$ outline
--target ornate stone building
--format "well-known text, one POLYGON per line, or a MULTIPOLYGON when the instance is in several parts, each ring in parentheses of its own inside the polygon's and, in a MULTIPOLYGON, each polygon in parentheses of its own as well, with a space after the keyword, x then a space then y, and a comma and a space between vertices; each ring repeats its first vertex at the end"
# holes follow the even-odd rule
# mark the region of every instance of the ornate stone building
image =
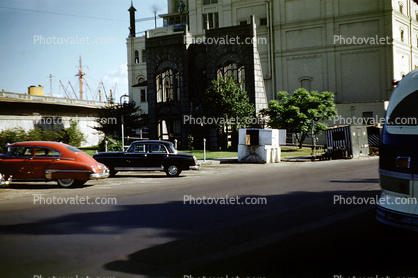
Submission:
MULTIPOLYGON (((165 139, 164 132, 183 134, 187 136, 190 127, 169 123, 166 129, 156 127, 168 112, 167 104, 158 101, 157 77, 164 66, 171 65, 178 70, 180 110, 176 117, 189 113, 198 107, 199 94, 215 75, 221 64, 227 61, 228 54, 236 64, 245 63, 245 85, 252 101, 260 107, 264 104, 264 93, 267 100, 274 99, 278 91, 292 92, 301 87, 311 90, 334 92, 340 119, 382 118, 385 114, 385 108, 393 89, 392 82, 418 66, 418 5, 410 0, 203 0, 168 0, 168 13, 160 16, 164 21, 164 27, 147 31, 145 36, 135 36, 135 23, 131 21, 131 36, 127 39, 128 53, 128 71, 130 85, 144 85, 147 80, 147 87, 132 87, 130 93, 131 99, 143 99, 144 112, 147 100, 149 105, 150 131, 153 138, 165 139), (236 36, 236 33, 257 38, 250 52, 250 45, 230 46, 216 47, 212 45, 197 44, 197 40, 212 37, 236 36), (181 27, 187 24, 186 32, 181 27), (251 55, 243 55, 247 50, 251 55)), ((344 120, 333 124, 344 124, 344 120)))

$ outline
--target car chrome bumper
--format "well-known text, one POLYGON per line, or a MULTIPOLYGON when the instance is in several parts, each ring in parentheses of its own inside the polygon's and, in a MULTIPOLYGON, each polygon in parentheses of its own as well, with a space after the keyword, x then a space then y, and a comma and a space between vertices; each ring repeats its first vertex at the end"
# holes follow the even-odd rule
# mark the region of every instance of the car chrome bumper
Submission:
POLYGON ((408 229, 418 231, 418 215, 401 212, 388 209, 378 205, 376 211, 376 219, 385 224, 390 225, 396 227, 408 229))
POLYGON ((196 164, 198 165, 190 166, 189 165, 189 169, 192 170, 200 170, 200 166, 201 168, 200 164, 196 164))
POLYGON ((6 181, 4 178, 2 174, 0 172, 0 186, 2 186, 2 187, 7 185, 11 183, 9 182, 12 182, 12 176, 10 176, 6 181))
POLYGON ((102 171, 104 172, 98 173, 94 173, 89 175, 89 178, 92 179, 103 179, 109 177, 110 173, 109 169, 107 167, 102 171))

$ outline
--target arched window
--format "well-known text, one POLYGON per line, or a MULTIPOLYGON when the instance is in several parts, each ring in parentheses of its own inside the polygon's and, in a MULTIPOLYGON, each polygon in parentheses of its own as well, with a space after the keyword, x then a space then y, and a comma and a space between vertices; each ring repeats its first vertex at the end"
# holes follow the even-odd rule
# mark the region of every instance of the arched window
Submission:
POLYGON ((141 53, 142 55, 142 63, 146 63, 146 51, 144 48, 141 53))
POLYGON ((136 64, 139 63, 139 51, 137 50, 136 49, 134 53, 135 55, 135 62, 136 64))
POLYGON ((178 71, 169 68, 156 75, 158 76, 156 78, 157 98, 157 102, 180 101, 180 90, 179 75, 178 71))
POLYGON ((399 12, 402 13, 403 13, 403 3, 401 2, 399 2, 399 12))
POLYGON ((218 68, 217 72, 217 76, 230 77, 232 77, 236 84, 237 83, 242 83, 241 87, 244 91, 245 87, 245 69, 244 65, 239 64, 232 62, 230 62, 218 68))
MULTIPOLYGON (((139 88, 139 93, 140 101, 141 103, 146 102, 147 102, 147 91, 146 86, 144 86, 139 88)), ((138 80, 138 84, 142 83, 146 80, 144 78, 140 77, 138 80)))
POLYGON ((404 31, 402 28, 400 31, 400 38, 401 42, 404 42, 404 31))

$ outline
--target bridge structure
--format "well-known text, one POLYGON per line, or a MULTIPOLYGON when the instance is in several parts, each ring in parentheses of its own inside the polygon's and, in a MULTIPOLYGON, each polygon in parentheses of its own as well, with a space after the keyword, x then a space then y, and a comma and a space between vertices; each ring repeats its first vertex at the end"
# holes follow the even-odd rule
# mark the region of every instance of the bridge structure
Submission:
POLYGON ((88 100, 75 99, 47 96, 15 93, 2 91, 0 94, 0 130, 11 129, 18 127, 22 128, 27 131, 36 127, 40 127, 44 129, 51 129, 55 126, 62 128, 66 128, 70 126, 70 121, 74 120, 78 122, 78 126, 80 130, 86 137, 87 142, 82 146, 90 146, 97 145, 101 135, 93 127, 97 125, 96 121, 97 109, 108 104, 107 102, 103 102, 88 100))

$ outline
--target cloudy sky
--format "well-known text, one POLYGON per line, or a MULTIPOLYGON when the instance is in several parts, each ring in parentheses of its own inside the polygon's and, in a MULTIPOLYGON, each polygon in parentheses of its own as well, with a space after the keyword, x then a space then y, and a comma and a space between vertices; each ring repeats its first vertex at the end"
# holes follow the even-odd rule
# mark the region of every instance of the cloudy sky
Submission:
MULTIPOLYGON (((18 93, 27 93, 29 85, 44 86, 45 95, 50 95, 50 74, 52 74, 52 94, 65 96, 60 80, 66 89, 71 91, 70 81, 75 91, 80 91, 77 77, 80 55, 81 57, 86 81, 93 94, 85 87, 84 99, 91 99, 102 79, 108 96, 110 89, 116 90, 116 101, 122 95, 128 93, 126 39, 129 33, 129 14, 128 10, 131 4, 131 0, 74 0, 70 1, 58 0, 1 0, 0 5, 0 90, 18 93)), ((157 14, 164 14, 167 10, 167 0, 133 0, 133 5, 137 9, 136 19, 153 17, 154 9, 158 9, 157 14)), ((136 22, 136 33, 154 28, 154 20, 136 22)), ((157 26, 162 27, 162 20, 158 18, 157 26)))

